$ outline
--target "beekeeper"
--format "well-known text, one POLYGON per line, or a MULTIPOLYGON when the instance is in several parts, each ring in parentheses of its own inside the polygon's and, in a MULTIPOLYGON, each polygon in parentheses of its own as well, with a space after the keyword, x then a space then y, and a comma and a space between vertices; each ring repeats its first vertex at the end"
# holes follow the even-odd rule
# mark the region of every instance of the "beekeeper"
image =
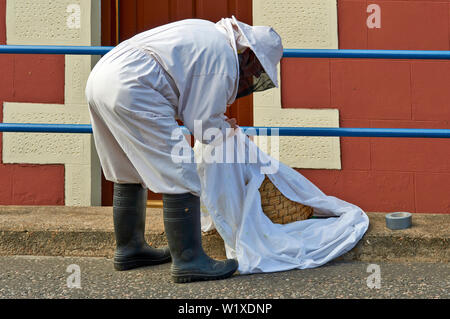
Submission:
POLYGON ((190 19, 167 24, 139 34, 121 43, 102 58, 91 72, 86 89, 96 147, 106 180, 114 182, 113 209, 116 246, 114 261, 115 269, 122 270, 172 261, 171 271, 174 282, 184 282, 228 278, 239 268, 236 260, 215 261, 206 255, 201 245, 200 202, 201 185, 197 172, 192 148, 189 154, 177 154, 172 152, 174 146, 184 142, 189 147, 176 120, 180 118, 190 132, 194 134, 194 124, 201 124, 202 132, 194 137, 204 143, 211 142, 203 139, 203 131, 213 127, 225 133, 228 129, 237 127, 235 119, 228 119, 224 114, 228 106, 238 98, 277 86, 277 65, 281 59, 283 50, 280 36, 269 26, 250 26, 233 18, 224 18, 216 24, 206 20, 190 19), (169 247, 158 249, 150 247, 144 239, 144 233, 147 190, 163 194, 163 210, 165 231, 169 247))

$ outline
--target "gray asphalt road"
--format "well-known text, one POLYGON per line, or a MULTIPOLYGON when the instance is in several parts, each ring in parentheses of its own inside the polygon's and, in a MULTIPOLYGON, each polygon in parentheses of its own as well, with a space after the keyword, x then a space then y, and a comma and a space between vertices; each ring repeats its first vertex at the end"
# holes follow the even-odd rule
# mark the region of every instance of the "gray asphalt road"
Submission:
POLYGON ((122 272, 114 271, 111 259, 99 258, 76 258, 20 256, 0 256, 0 298, 188 298, 243 298, 247 299, 258 298, 450 298, 450 265, 429 263, 379 263, 375 266, 360 262, 333 262, 319 268, 262 274, 244 275, 236 275, 227 280, 181 284, 173 284, 170 278, 170 264, 161 265, 122 272))

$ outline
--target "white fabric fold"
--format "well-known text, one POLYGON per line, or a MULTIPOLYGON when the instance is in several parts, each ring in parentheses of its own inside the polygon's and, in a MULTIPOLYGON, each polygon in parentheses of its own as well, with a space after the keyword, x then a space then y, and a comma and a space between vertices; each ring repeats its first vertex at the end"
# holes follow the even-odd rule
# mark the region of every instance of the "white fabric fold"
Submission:
POLYGON ((264 153, 239 129, 236 135, 225 140, 224 149, 233 150, 235 158, 246 158, 245 163, 213 163, 202 160, 202 154, 213 152, 212 145, 207 145, 197 142, 194 147, 198 171, 202 188, 202 231, 208 231, 215 227, 224 240, 227 257, 237 259, 239 263, 239 272, 243 274, 265 272, 271 272, 318 267, 345 253, 354 247, 368 229, 369 219, 362 209, 352 204, 332 196, 328 196, 302 175, 296 171, 264 153), (267 175, 284 196, 292 200, 314 208, 314 216, 327 218, 315 218, 283 225, 273 223, 262 211, 259 189, 265 175, 262 171, 268 165, 279 168, 276 172, 267 175), (255 150, 259 156, 256 161, 250 162, 248 153, 255 150))

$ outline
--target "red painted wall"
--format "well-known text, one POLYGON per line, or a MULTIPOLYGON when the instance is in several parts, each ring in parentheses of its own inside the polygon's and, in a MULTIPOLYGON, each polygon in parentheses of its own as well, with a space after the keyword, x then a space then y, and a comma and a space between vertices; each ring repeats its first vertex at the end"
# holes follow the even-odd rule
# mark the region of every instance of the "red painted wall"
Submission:
MULTIPOLYGON (((12 102, 55 103, 60 104, 64 103, 64 56, 40 55, 8 55, 0 54, 0 122, 3 122, 3 101, 12 102)), ((1 159, 2 145, 2 136, 0 132, 0 205, 64 205, 64 165, 39 165, 17 164, 4 164, 1 159)), ((6 44, 6 24, 5 20, 6 8, 6 0, 0 0, 0 44, 6 44)))
MULTIPOLYGON (((338 108, 340 113, 340 127, 421 128, 450 128, 450 61, 345 59, 284 59, 282 63, 282 102, 284 108, 338 108)), ((341 141, 342 170, 320 170, 304 169, 298 170, 329 195, 333 195, 358 205, 367 211, 404 211, 426 213, 450 213, 450 139, 376 138, 344 137, 341 141)), ((392 1, 338 0, 339 49, 450 50, 450 1, 392 1), (367 6, 374 3, 381 7, 381 29, 367 29, 366 20, 370 13, 366 12, 367 6)))
MULTIPOLYGON (((282 59, 282 103, 285 108, 338 108, 340 112, 340 127, 351 127, 450 128, 450 61, 335 59, 282 59)), ((341 139, 342 170, 320 170, 304 169, 298 170, 325 192, 361 206, 365 211, 401 211, 432 213, 450 213, 450 139, 369 138, 346 137, 341 139)), ((338 0, 339 41, 341 49, 405 49, 450 50, 450 0, 425 1, 381 0, 377 1, 355 0, 338 0), (381 29, 367 29, 367 4, 375 3, 381 6, 381 29)), ((64 103, 64 56, 0 55, 0 122, 2 118, 3 101, 20 102, 64 103)), ((0 161, 0 204, 64 205, 64 165, 33 165, 5 164, 0 161)), ((182 0, 170 2, 179 6, 177 10, 195 10, 195 15, 202 16, 205 10, 233 12, 237 7, 237 1, 233 0, 208 8, 209 1, 197 1, 194 7, 182 8, 182 0)), ((5 0, 0 0, 0 44, 6 44, 5 17, 5 0)), ((135 27, 144 19, 135 20, 135 27)))

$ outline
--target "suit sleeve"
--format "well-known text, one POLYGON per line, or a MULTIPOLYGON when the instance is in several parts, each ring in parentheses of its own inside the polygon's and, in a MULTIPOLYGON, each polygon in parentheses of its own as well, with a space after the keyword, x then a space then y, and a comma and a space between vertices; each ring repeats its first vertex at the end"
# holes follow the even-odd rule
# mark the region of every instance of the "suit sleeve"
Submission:
POLYGON ((183 102, 184 106, 182 111, 181 118, 189 131, 194 135, 195 139, 208 145, 211 141, 210 137, 220 134, 226 134, 230 125, 225 121, 227 118, 224 113, 226 112, 229 96, 233 90, 235 85, 233 79, 226 74, 210 74, 206 75, 195 76, 186 89, 184 93, 183 102))

